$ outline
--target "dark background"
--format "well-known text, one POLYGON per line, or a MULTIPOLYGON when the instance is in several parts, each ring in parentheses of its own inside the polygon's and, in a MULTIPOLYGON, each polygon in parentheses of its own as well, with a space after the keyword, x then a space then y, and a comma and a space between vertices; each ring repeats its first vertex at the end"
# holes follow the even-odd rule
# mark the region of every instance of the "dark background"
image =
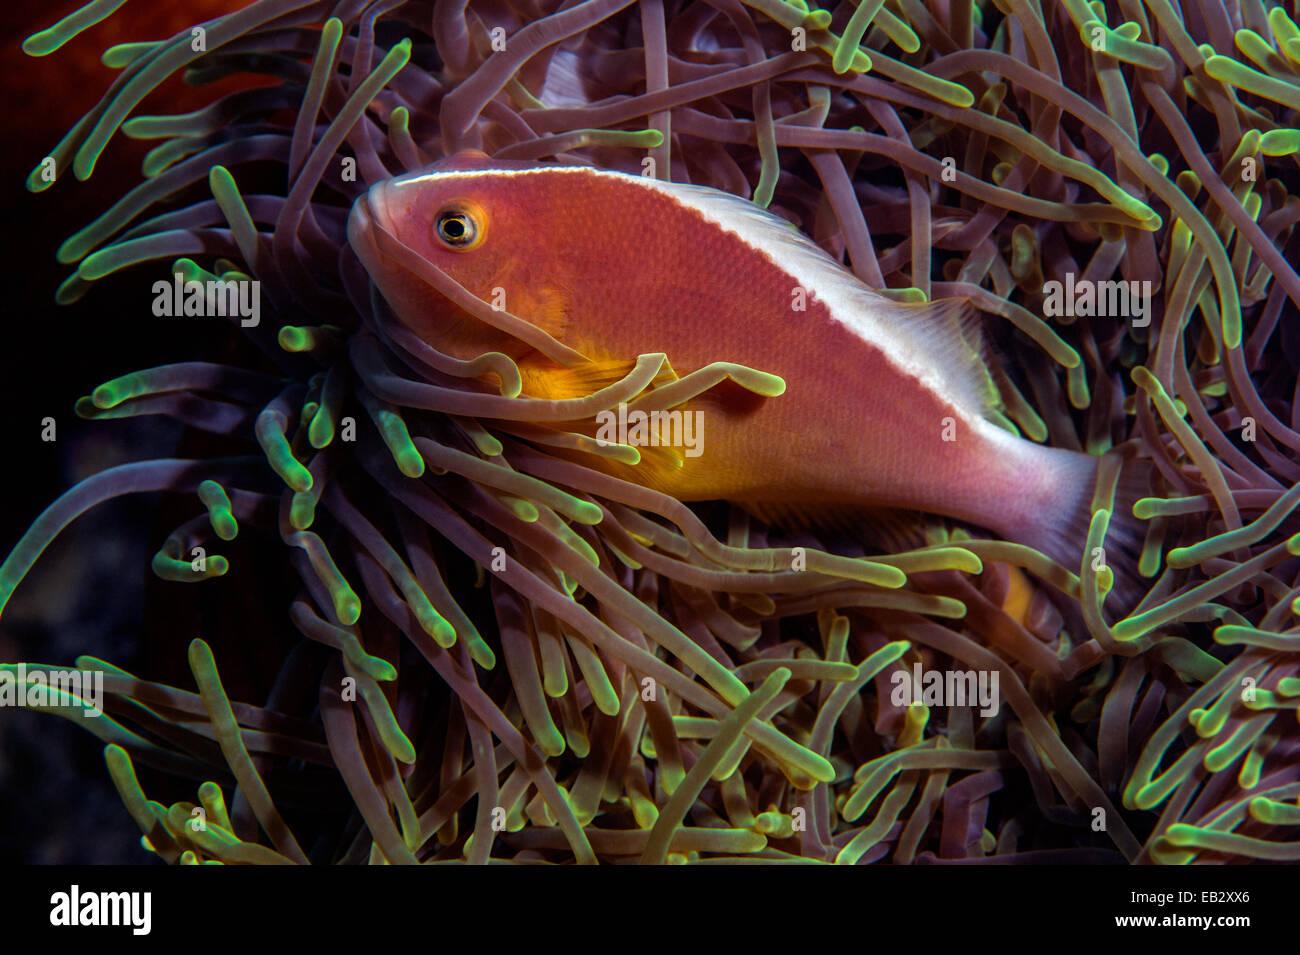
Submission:
MULTIPOLYGON (((119 42, 159 39, 244 3, 240 0, 188 0, 184 4, 132 3, 46 58, 31 58, 20 50, 21 41, 82 5, 68 0, 8 0, 0 49, 5 147, 0 153, 0 192, 6 285, 0 364, 0 452, 4 507, 0 509, 0 551, 6 555, 41 511, 78 480, 117 463, 178 454, 179 429, 163 418, 94 423, 79 420, 73 410, 76 399, 111 377, 156 365, 229 351, 231 332, 219 324, 153 318, 150 285, 157 276, 144 269, 108 278, 72 307, 55 305, 54 291, 72 270, 54 259, 59 244, 140 181, 140 160, 154 144, 115 136, 90 179, 79 183, 69 170, 46 192, 31 195, 24 186, 28 174, 107 88, 117 73, 98 62, 103 49, 119 42), (41 420, 48 416, 57 420, 57 442, 41 441, 41 420)), ((72 666, 77 654, 92 653, 141 676, 194 689, 185 664, 188 641, 216 628, 214 603, 260 616, 245 573, 216 582, 201 595, 193 587, 156 582, 148 562, 170 530, 198 511, 195 502, 142 494, 101 505, 71 525, 37 563, 0 617, 0 661, 72 666), (160 607, 152 595, 168 590, 160 607)), ((59 716, 7 708, 0 711, 0 863, 151 863, 109 778, 98 738, 59 716)), ((144 102, 138 112, 184 112, 207 103, 220 88, 193 90, 174 80, 144 102)), ((193 783, 168 792, 176 783, 140 772, 150 798, 194 800, 193 783)), ((232 697, 239 691, 238 666, 222 668, 232 697)), ((284 620, 279 606, 265 609, 269 619, 284 620)), ((214 645, 219 665, 233 662, 214 645)))

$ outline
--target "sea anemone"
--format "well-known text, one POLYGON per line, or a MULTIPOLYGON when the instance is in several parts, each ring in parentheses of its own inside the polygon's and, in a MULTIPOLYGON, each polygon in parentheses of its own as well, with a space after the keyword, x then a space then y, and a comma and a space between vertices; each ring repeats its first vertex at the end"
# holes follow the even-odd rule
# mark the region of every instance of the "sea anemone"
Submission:
MULTIPOLYGON (((179 587, 242 571, 215 551, 245 535, 294 569, 294 586, 263 612, 297 631, 262 705, 230 700, 209 641, 189 643, 194 693, 81 656, 78 669, 103 674, 106 715, 95 718, 54 693, 47 706, 100 736, 110 775, 149 849, 167 862, 826 862, 853 863, 1212 862, 1300 860, 1300 545, 1296 343, 1300 29, 1279 5, 1239 2, 868 0, 815 10, 800 0, 587 0, 579 3, 262 0, 160 41, 115 45, 102 58, 121 73, 100 101, 32 171, 30 190, 89 177, 114 134, 155 141, 138 184, 61 246, 63 304, 124 269, 157 297, 189 282, 259 283, 261 314, 230 316, 231 334, 253 343, 232 363, 187 360, 112 379, 76 404, 84 419, 163 415, 213 437, 200 455, 115 466, 71 488, 39 517, 0 568, 0 601, 6 601, 56 534, 93 505, 132 492, 189 495, 193 515, 161 543, 152 570, 179 587), (1106 456, 1080 567, 936 518, 922 547, 894 551, 870 536, 765 524, 729 502, 690 506, 610 472, 609 461, 635 469, 638 450, 591 440, 593 417, 623 402, 667 410, 728 379, 767 402, 782 400, 770 374, 724 361, 678 378, 667 354, 641 354, 620 383, 568 401, 531 398, 504 353, 463 361, 438 352, 395 320, 345 240, 348 207, 370 185, 466 148, 504 159, 583 163, 731 191, 792 221, 868 284, 906 302, 965 297, 982 313, 1009 426, 1031 440, 1106 456), (1140 601, 1111 620, 1106 544, 1121 456, 1150 458, 1155 484, 1133 510, 1146 524, 1140 601), (987 715, 968 706, 897 702, 895 676, 919 669, 996 673, 1004 706, 987 715), (1149 323, 1047 308, 1051 288, 1117 278, 1153 289, 1149 323), (132 116, 144 97, 180 72, 193 85, 250 79, 194 113, 132 116), (197 801, 153 802, 136 778, 136 763, 197 783, 197 801)), ((584 358, 429 268, 420 274, 461 309, 565 365, 584 358)), ((121 4, 98 0, 26 42, 31 55, 48 55, 121 4)))

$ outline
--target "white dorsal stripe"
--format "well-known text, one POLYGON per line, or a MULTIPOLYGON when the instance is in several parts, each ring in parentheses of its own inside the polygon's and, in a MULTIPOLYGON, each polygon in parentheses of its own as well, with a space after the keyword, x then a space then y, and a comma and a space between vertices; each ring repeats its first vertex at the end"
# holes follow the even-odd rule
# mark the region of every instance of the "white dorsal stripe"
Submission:
POLYGON ((545 174, 573 174, 617 179, 663 194, 716 226, 735 235, 792 279, 792 287, 797 285, 824 304, 833 319, 876 348, 900 371, 912 378, 985 433, 1009 434, 984 418, 982 406, 972 406, 971 389, 963 390, 958 382, 967 378, 964 369, 952 369, 953 357, 942 352, 928 324, 890 320, 900 309, 896 302, 871 289, 787 221, 735 195, 704 186, 659 181, 648 177, 584 166, 543 166, 521 169, 469 169, 409 174, 390 181, 393 188, 442 180, 483 176, 512 177, 545 174))

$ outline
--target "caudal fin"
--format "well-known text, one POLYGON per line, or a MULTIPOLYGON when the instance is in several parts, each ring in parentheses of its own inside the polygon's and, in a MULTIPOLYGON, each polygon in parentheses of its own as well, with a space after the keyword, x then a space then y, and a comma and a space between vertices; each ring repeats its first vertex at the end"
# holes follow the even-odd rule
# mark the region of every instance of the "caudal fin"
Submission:
POLYGON ((1133 504, 1140 498, 1149 496, 1152 465, 1148 459, 1121 456, 1117 451, 1101 457, 1075 452, 1058 451, 1056 463, 1057 482, 1053 497, 1058 504, 1041 515, 1028 516, 1017 539, 1039 550, 1075 573, 1079 573, 1083 566, 1099 476, 1103 476, 1102 463, 1119 466, 1113 506, 1100 555, 1088 553, 1087 560, 1103 562, 1111 571, 1115 582, 1103 605, 1113 617, 1133 610, 1150 587, 1138 570, 1146 534, 1146 522, 1133 515, 1133 504))
POLYGON ((1120 459, 1120 469, 1104 545, 1105 555, 1114 575, 1114 586, 1105 603, 1107 609, 1117 614, 1127 613, 1136 607, 1152 586, 1152 581, 1142 576, 1139 568, 1148 528, 1148 522, 1133 515, 1133 506, 1140 499, 1152 495, 1151 481, 1154 467, 1149 459, 1128 456, 1120 459))

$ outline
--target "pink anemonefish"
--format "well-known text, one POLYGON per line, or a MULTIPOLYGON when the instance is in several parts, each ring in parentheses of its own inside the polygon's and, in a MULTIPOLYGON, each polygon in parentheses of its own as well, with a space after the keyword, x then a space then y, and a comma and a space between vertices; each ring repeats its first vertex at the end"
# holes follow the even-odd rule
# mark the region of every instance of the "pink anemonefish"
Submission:
MULTIPOLYGON (((1039 550, 1077 572, 1081 565, 1100 457, 1032 443, 998 423, 1000 399, 982 355, 978 323, 964 299, 905 305, 870 289, 789 223, 732 194, 596 168, 493 160, 480 153, 460 153, 431 167, 375 184, 355 203, 348 224, 348 240, 398 319, 438 350, 466 361, 490 350, 508 353, 520 366, 525 397, 578 398, 625 376, 638 354, 663 352, 679 376, 720 360, 778 375, 787 386, 780 397, 764 398, 727 381, 690 401, 685 408, 703 411, 708 425, 699 457, 677 457, 670 467, 645 456, 639 466, 607 465, 617 475, 688 501, 728 499, 777 524, 833 523, 899 509, 947 515, 1039 550), (506 309, 592 361, 569 368, 456 307, 409 267, 411 252, 485 302, 504 294, 506 309)), ((1142 538, 1130 507, 1145 481, 1145 461, 1127 465, 1106 545, 1120 586, 1142 538)))

